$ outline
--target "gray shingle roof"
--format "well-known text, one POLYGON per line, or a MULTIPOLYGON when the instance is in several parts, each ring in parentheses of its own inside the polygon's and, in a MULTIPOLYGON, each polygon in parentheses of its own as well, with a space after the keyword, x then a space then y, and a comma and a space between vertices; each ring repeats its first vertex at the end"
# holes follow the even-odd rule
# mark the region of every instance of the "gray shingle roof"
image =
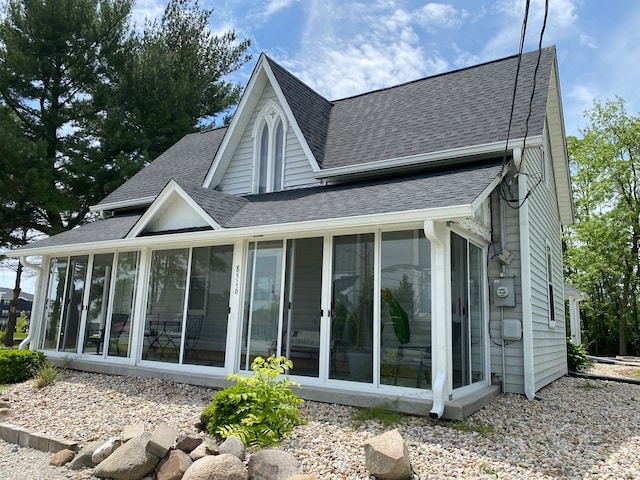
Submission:
POLYGON ((300 128, 318 164, 322 166, 325 153, 325 146, 332 104, 274 61, 267 57, 268 62, 300 128))
MULTIPOLYGON (((501 159, 479 163, 473 163, 451 169, 434 169, 418 174, 391 177, 351 184, 316 187, 242 197, 238 197, 192 185, 183 188, 218 224, 228 229, 351 217, 385 213, 406 212, 414 210, 442 208, 470 204, 476 199, 499 173, 501 169, 501 159)), ((82 244, 107 240, 123 239, 139 219, 141 214, 120 215, 88 224, 81 227, 26 246, 19 250, 63 245, 82 244)))
POLYGON ((227 130, 227 126, 216 129, 188 134, 100 202, 98 206, 123 201, 153 197, 159 194, 170 179, 174 179, 181 184, 193 184, 202 185, 218 149, 227 130))
POLYGON ((19 249, 21 251, 27 251, 33 248, 41 248, 75 244, 81 244, 109 240, 115 240, 124 238, 140 218, 142 214, 123 214, 108 218, 97 220, 79 227, 39 241, 27 245, 19 249))
POLYGON ((234 228, 340 218, 386 213, 403 212, 414 210, 446 207, 470 204, 476 199, 499 173, 501 168, 501 161, 496 160, 488 162, 472 164, 456 168, 433 170, 414 175, 385 178, 357 183, 299 189, 244 197, 248 202, 222 226, 229 228, 234 228))
MULTIPOLYGON (((514 56, 500 60, 337 101, 332 108, 322 168, 331 168, 497 142, 506 139, 518 57, 514 56)), ((510 138, 523 138, 525 131, 525 124, 538 54, 537 51, 523 54, 510 138)), ((551 69, 555 59, 555 47, 550 47, 542 50, 531 117, 529 121, 528 135, 541 135, 543 129, 551 69)))

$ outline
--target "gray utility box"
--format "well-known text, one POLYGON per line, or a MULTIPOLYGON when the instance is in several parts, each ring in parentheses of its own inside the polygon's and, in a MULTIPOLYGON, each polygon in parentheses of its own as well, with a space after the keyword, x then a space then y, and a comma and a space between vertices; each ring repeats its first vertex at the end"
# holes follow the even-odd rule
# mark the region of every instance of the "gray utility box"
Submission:
POLYGON ((515 282, 514 277, 506 277, 504 278, 497 278, 492 280, 492 299, 494 306, 503 307, 516 307, 515 282))

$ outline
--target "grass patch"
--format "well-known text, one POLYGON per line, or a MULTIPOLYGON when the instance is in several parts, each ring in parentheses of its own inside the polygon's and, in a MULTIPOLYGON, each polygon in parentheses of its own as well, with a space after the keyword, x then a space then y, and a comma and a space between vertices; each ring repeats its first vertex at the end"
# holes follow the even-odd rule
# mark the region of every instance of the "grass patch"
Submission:
POLYGON ((488 463, 484 462, 482 462, 479 467, 480 472, 487 475, 490 475, 498 477, 497 473, 496 472, 488 463))
POLYGON ((34 370, 34 387, 40 389, 53 384, 58 380, 64 369, 60 369, 52 364, 48 362, 44 362, 41 366, 34 370))
POLYGON ((640 378, 640 370, 636 370, 634 373, 634 376, 638 378, 640 378))
POLYGON ((357 428, 369 421, 375 421, 381 423, 385 429, 386 428, 398 423, 402 420, 402 415, 393 409, 397 402, 385 402, 372 407, 361 408, 357 408, 352 415, 352 421, 357 428))

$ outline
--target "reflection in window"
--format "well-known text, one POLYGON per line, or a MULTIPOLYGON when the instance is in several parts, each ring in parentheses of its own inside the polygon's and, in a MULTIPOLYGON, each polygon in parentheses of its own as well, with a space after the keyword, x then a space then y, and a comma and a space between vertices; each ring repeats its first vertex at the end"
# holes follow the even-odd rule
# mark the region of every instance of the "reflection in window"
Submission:
POLYGON ((134 301, 137 285, 139 257, 139 252, 119 252, 117 259, 116 272, 109 331, 109 349, 108 354, 111 356, 128 357, 131 332, 131 325, 134 312, 134 301))
POLYGON ((185 331, 183 363, 212 366, 223 366, 226 343, 233 249, 233 245, 193 248, 187 318, 185 331))
POLYGON ((381 330, 380 345, 380 380, 382 384, 396 385, 417 388, 430 388, 431 380, 431 343, 430 266, 430 243, 425 237, 423 231, 388 232, 382 233, 381 260, 381 309, 380 326, 381 330))
POLYGON ((46 301, 44 311, 45 330, 42 343, 43 350, 56 350, 58 343, 58 338, 63 305, 64 305, 64 292, 67 274, 68 258, 52 258, 50 264, 49 277, 46 301))
POLYGON ((334 347, 331 352, 330 373, 331 378, 363 382, 373 382, 373 300, 374 258, 374 233, 334 237, 334 256, 332 286, 332 311, 331 342, 334 347))
POLYGON ((145 335, 142 356, 142 360, 156 360, 177 363, 179 359, 182 332, 189 249, 184 249, 152 251, 149 291, 148 295, 144 329, 145 335))

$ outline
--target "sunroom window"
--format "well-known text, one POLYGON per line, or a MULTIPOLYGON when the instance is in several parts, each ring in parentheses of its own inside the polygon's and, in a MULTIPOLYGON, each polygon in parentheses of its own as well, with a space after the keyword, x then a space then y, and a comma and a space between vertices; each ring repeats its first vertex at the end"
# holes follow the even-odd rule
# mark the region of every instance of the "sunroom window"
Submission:
POLYGON ((270 102, 262 111, 258 118, 254 132, 255 144, 254 189, 254 193, 264 193, 282 190, 283 185, 284 165, 284 137, 286 133, 286 121, 283 113, 275 103, 270 102))

